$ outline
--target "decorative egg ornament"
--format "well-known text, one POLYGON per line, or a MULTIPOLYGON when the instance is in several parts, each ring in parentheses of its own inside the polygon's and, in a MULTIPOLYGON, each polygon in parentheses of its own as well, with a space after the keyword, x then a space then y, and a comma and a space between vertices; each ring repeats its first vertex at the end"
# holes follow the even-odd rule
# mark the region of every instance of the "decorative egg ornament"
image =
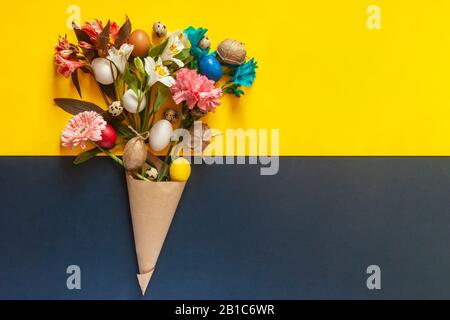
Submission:
POLYGON ((127 142, 124 151, 123 156, 123 160, 124 166, 127 170, 131 171, 138 170, 144 165, 147 157, 148 149, 147 145, 142 137, 135 137, 127 142))
POLYGON ((165 25, 160 21, 158 21, 154 23, 153 27, 153 31, 157 37, 165 37, 167 34, 167 29, 166 25, 165 25))
POLYGON ((122 104, 123 106, 128 112, 133 113, 138 113, 142 111, 145 107, 147 102, 145 94, 142 98, 141 102, 138 107, 138 97, 135 92, 131 89, 130 89, 125 92, 125 93, 122 99, 122 104))
POLYGON ((115 101, 109 106, 108 111, 113 117, 119 117, 122 113, 124 108, 123 107, 120 101, 115 101))
POLYGON ((189 161, 184 158, 179 158, 172 162, 172 163, 169 170, 171 181, 182 182, 184 182, 188 180, 191 174, 191 166, 189 162, 189 161))
POLYGON ((199 45, 200 49, 205 50, 209 49, 211 46, 211 40, 208 38, 210 37, 204 36, 200 42, 199 41, 199 45))
POLYGON ((96 143, 102 148, 109 149, 110 149, 114 147, 117 140, 117 134, 115 130, 111 125, 107 124, 105 128, 102 132, 101 140, 96 143))
POLYGON ((133 56, 138 57, 145 57, 148 55, 151 43, 151 41, 149 35, 143 30, 138 29, 132 32, 128 40, 129 44, 133 45, 134 47, 132 54, 133 56))
POLYGON ((247 53, 243 43, 239 41, 230 39, 226 39, 219 44, 217 48, 217 55, 219 60, 224 63, 232 65, 240 65, 245 62, 247 53))
POLYGON ((91 66, 93 70, 95 79, 101 84, 106 85, 110 85, 114 83, 114 80, 117 76, 117 70, 115 66, 108 60, 103 58, 96 58, 91 62, 91 66))
POLYGON ((218 60, 212 55, 206 55, 200 60, 199 64, 199 68, 201 73, 207 77, 207 78, 216 82, 220 80, 222 77, 222 67, 218 60))
POLYGON ((149 138, 149 144, 152 150, 156 152, 159 152, 165 149, 169 145, 173 132, 172 124, 167 120, 164 119, 159 121, 154 125, 150 131, 149 138))
POLYGON ((158 173, 157 169, 152 167, 151 169, 150 167, 150 169, 146 171, 146 177, 152 181, 156 181, 158 177, 158 173))
POLYGON ((178 113, 175 110, 171 109, 167 109, 164 114, 164 118, 173 124, 177 122, 179 119, 178 113))

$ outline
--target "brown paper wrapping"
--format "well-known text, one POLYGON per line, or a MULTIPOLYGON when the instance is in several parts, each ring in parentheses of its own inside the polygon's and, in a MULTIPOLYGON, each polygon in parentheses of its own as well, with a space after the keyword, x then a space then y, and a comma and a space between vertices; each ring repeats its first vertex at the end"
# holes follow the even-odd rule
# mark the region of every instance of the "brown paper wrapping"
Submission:
POLYGON ((148 182, 134 179, 128 172, 126 175, 134 236, 139 269, 138 281, 144 296, 148 285, 156 266, 157 261, 185 186, 186 182, 148 182))

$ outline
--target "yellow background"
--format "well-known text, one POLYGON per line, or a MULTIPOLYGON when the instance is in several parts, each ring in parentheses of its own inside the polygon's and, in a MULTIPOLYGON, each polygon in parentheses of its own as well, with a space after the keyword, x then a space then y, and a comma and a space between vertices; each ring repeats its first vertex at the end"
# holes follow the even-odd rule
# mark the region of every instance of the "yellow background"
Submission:
MULTIPOLYGON (((1 113, 2 117, 0 155, 51 155, 68 154, 60 148, 59 135, 70 117, 52 104, 53 97, 77 97, 70 81, 55 74, 53 63, 53 47, 59 34, 73 34, 66 27, 68 5, 79 5, 82 21, 96 18, 116 20, 120 25, 128 13, 134 27, 150 30, 154 20, 163 20, 171 30, 191 25, 207 27, 214 46, 224 38, 237 38, 245 43, 250 56, 256 56, 260 66, 255 86, 241 100, 226 98, 223 104, 208 121, 213 128, 280 128, 281 155, 450 155, 450 0, 411 1, 346 0, 208 1, 171 0, 163 1, 103 1, 83 0, 59 1, 42 0, 2 3, 1 76, 1 113), (382 30, 370 30, 366 27, 367 7, 372 4, 380 5, 382 12, 382 30)), ((93 83, 83 79, 85 99, 102 103, 95 90, 85 90, 93 83)))

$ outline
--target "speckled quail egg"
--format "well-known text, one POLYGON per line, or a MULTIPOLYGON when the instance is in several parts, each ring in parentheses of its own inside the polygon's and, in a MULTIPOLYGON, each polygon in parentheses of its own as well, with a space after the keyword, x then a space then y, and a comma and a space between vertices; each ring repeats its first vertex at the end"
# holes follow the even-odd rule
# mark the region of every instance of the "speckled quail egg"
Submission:
POLYGON ((153 28, 154 33, 159 37, 163 37, 167 35, 167 29, 166 25, 165 25, 160 21, 158 21, 154 23, 153 28))
POLYGON ((124 109, 120 101, 115 101, 109 106, 108 110, 110 114, 114 117, 117 117, 121 115, 124 109))

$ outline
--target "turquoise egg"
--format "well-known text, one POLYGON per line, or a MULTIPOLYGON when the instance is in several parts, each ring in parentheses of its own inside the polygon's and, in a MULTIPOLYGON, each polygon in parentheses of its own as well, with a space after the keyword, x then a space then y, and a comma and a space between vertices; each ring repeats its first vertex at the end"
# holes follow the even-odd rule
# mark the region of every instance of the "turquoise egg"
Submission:
POLYGON ((216 81, 220 80, 222 76, 222 67, 218 60, 214 56, 210 55, 205 55, 207 56, 202 57, 199 63, 199 68, 201 73, 211 80, 216 81))

